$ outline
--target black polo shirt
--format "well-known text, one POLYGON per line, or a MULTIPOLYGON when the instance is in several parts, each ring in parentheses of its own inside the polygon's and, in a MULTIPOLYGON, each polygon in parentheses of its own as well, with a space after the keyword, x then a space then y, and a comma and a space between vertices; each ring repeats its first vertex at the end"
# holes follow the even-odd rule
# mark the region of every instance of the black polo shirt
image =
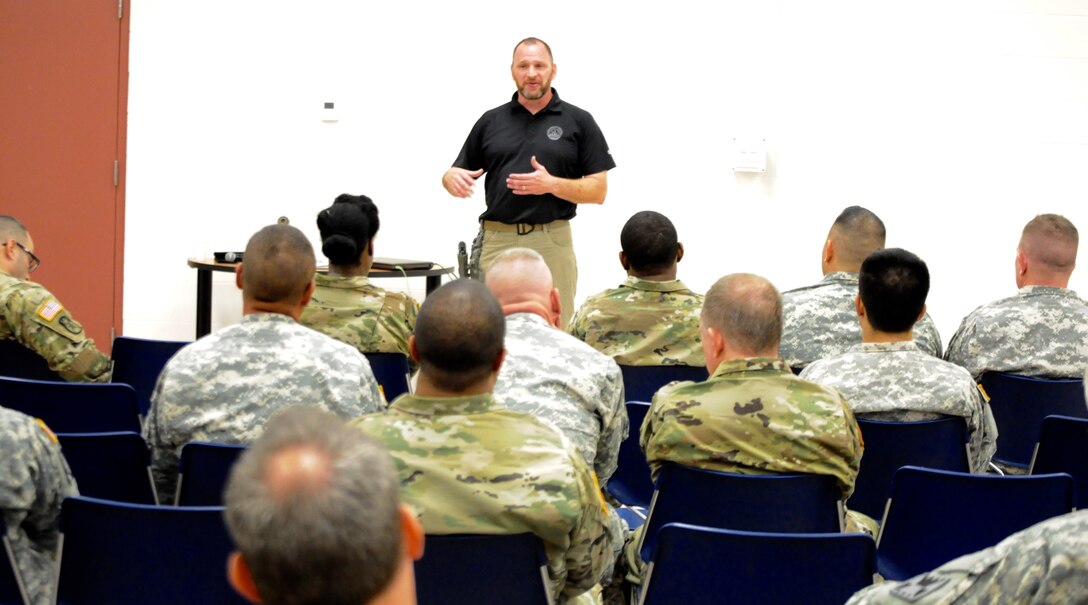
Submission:
POLYGON ((546 223, 556 220, 574 218, 577 205, 552 195, 516 195, 507 188, 506 181, 509 174, 534 172, 530 160, 533 155, 554 177, 577 178, 612 169, 615 165, 603 135, 590 113, 560 99, 553 87, 551 102, 535 115, 519 104, 516 92, 510 102, 486 112, 476 122, 453 165, 470 170, 485 168, 485 191, 487 208, 479 219, 509 223, 546 223))

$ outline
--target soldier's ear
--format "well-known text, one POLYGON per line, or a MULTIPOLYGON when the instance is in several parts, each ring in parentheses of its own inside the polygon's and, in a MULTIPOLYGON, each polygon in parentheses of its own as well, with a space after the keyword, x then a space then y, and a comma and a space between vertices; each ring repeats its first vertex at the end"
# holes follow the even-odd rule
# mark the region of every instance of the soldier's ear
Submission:
POLYGON ((234 551, 228 556, 227 573, 229 582, 238 593, 251 602, 258 604, 262 603, 247 563, 240 552, 234 551))
POLYGON ((856 313, 859 317, 863 317, 867 314, 863 303, 859 295, 855 295, 855 307, 856 313))
POLYGON ((921 320, 925 315, 927 312, 927 305, 923 304, 923 306, 916 320, 916 322, 921 320))
POLYGON ((619 253, 619 260, 622 267, 625 271, 630 271, 630 265, 627 256, 625 252, 621 250, 619 253))
POLYGON ((684 255, 684 248, 682 243, 678 241, 677 245, 677 249, 676 262, 679 263, 682 259, 684 255))
POLYGON ((414 335, 410 335, 408 341, 409 356, 416 364, 420 363, 420 358, 417 347, 416 342, 414 335))
POLYGON ((243 285, 243 262, 239 262, 236 266, 235 273, 235 279, 236 285, 239 290, 244 290, 243 285))
POLYGON ((828 264, 832 262, 834 258, 835 252, 833 240, 829 237, 826 241, 823 251, 823 260, 824 264, 828 264))
POLYGON ((406 555, 413 560, 419 560, 424 554, 425 541, 424 532, 419 521, 413 512, 406 506, 402 504, 399 510, 402 537, 402 541, 405 547, 406 555))

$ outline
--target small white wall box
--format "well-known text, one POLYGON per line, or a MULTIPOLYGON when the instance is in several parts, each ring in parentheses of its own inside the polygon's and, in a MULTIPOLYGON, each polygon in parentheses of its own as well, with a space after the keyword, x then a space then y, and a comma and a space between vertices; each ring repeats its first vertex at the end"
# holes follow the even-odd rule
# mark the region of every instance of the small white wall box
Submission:
POLYGON ((338 121, 338 111, 335 102, 329 101, 324 101, 321 113, 321 120, 324 122, 334 122, 338 121))
POLYGON ((742 138, 734 137, 732 140, 733 172, 766 172, 766 167, 767 146, 765 138, 742 138))

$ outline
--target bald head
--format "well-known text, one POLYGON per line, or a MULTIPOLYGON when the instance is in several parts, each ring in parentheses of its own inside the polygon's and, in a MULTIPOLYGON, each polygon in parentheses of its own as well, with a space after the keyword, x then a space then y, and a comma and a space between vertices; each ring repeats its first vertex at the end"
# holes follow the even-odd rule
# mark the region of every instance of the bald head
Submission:
POLYGON ((778 290, 765 278, 751 274, 732 274, 721 278, 707 291, 701 314, 701 322, 705 328, 713 328, 722 334, 730 343, 732 347, 750 357, 765 356, 776 357, 782 330, 782 302, 778 290))
POLYGON ((243 296, 253 301, 264 303, 296 303, 302 301, 314 277, 316 266, 314 251, 309 241, 301 231, 292 226, 275 224, 265 227, 250 238, 244 253, 242 281, 243 296))
POLYGON ((886 239, 886 229, 881 219, 868 209, 858 206, 851 206, 844 209, 833 223, 828 235, 828 241, 832 247, 833 255, 829 262, 825 250, 825 265, 830 263, 830 267, 825 267, 825 273, 836 271, 858 272, 862 262, 873 252, 884 248, 886 239))
POLYGON ((1079 236, 1076 227, 1065 217, 1055 214, 1041 214, 1029 221, 1023 230, 1018 249, 1028 263, 1028 279, 1024 285, 1056 285, 1049 282, 1061 282, 1061 287, 1065 287, 1075 266, 1079 242, 1079 236))
POLYGON ((24 244, 28 234, 26 229, 21 222, 9 215, 0 215, 0 241, 6 241, 10 239, 14 239, 24 244))
POLYGON ((534 250, 523 248, 511 248, 501 253, 486 270, 485 283, 503 307, 528 303, 542 305, 545 309, 550 310, 551 294, 554 290, 552 275, 542 256, 534 250))
POLYGON ((418 355, 422 375, 439 388, 452 392, 462 392, 487 380, 497 368, 504 347, 505 321, 500 305, 485 285, 476 280, 462 279, 445 284, 425 298, 418 315, 413 339, 415 351, 418 355))

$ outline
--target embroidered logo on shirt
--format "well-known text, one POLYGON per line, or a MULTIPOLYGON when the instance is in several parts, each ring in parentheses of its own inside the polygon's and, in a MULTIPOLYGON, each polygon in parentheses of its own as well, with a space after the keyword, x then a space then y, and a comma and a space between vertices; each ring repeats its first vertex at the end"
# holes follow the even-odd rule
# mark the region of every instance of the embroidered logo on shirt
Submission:
POLYGON ((546 135, 550 140, 555 141, 560 139, 563 133, 562 128, 558 126, 552 126, 547 129, 546 135))
POLYGON ((58 314, 62 312, 64 308, 57 300, 51 299, 40 306, 37 311, 37 315, 47 321, 53 321, 58 314))

